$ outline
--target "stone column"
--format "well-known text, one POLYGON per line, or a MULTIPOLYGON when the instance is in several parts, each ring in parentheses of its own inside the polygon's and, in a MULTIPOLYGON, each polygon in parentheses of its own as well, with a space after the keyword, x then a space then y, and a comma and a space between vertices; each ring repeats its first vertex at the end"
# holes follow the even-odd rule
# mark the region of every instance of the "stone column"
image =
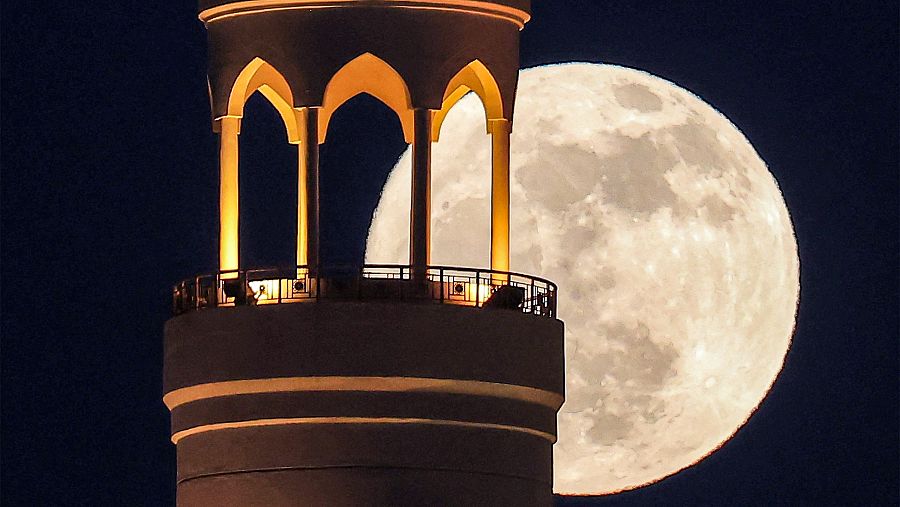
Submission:
MULTIPOLYGON (((219 203, 220 221, 219 272, 239 270, 239 191, 238 164, 239 158, 238 139, 241 117, 224 117, 220 120, 220 190, 219 203)), ((237 273, 228 273, 223 278, 237 278, 237 273)))
POLYGON ((297 245, 297 265, 309 265, 311 275, 319 266, 319 155, 318 132, 318 108, 305 107, 298 110, 300 128, 298 190, 298 222, 297 245))
POLYGON ((431 125, 432 115, 430 109, 414 109, 414 137, 413 141, 411 205, 410 244, 410 261, 413 278, 424 280, 430 258, 430 222, 431 200, 430 190, 431 178, 431 125))
POLYGON ((508 120, 490 120, 489 125, 492 141, 492 179, 491 208, 491 269, 499 271, 509 271, 510 263, 510 168, 510 124, 508 120))

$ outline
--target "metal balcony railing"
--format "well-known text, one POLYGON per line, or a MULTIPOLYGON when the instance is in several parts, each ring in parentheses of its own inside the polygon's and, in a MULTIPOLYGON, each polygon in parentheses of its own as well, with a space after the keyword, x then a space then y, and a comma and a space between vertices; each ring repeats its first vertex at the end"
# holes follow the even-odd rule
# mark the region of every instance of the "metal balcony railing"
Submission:
POLYGON ((421 302, 491 308, 503 308, 546 317, 556 318, 556 285, 546 279, 518 273, 445 266, 430 266, 425 273, 414 274, 409 266, 384 264, 349 268, 333 267, 314 269, 304 266, 288 269, 260 269, 227 271, 216 274, 199 276, 182 282, 173 288, 173 310, 176 315, 204 308, 314 302, 320 300, 383 300, 421 302))

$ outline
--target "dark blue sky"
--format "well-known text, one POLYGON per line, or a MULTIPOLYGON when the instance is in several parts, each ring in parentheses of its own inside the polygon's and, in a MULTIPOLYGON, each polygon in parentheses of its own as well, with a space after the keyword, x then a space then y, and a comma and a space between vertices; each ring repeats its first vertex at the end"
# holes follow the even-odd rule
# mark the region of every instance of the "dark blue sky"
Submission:
MULTIPOLYGON (((215 269, 217 187, 216 140, 210 129, 205 77, 205 34, 192 3, 111 1, 4 2, 2 6, 2 201, 2 501, 4 505, 172 505, 176 456, 168 438, 168 413, 161 401, 162 327, 169 314, 169 287, 180 279, 215 269)), ((801 259, 801 302, 796 336, 784 370, 766 402, 733 440, 700 464, 652 486, 611 497, 560 500, 559 505, 898 505, 898 110, 898 6, 896 2, 645 2, 538 0, 522 40, 522 66, 568 61, 600 61, 644 69, 693 91, 728 116, 752 142, 778 180, 795 224, 801 259)), ((339 112, 323 151, 323 228, 326 258, 351 261, 360 257, 367 223, 386 175, 403 146, 396 122, 383 107, 362 99, 339 112), (341 208, 336 188, 357 204, 341 208)), ((242 216, 248 264, 289 262, 292 245, 293 150, 268 139, 283 136, 271 112, 251 104, 243 150, 256 156, 247 169, 267 176, 247 185, 247 194, 271 198, 272 207, 242 216)))

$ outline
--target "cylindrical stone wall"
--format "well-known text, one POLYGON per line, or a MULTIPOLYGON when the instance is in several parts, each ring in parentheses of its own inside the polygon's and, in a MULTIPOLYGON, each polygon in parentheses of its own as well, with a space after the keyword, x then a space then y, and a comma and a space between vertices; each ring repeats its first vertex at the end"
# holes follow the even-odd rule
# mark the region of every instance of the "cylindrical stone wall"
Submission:
POLYGON ((556 438, 556 413, 563 400, 563 324, 557 320, 515 312, 433 304, 325 302, 199 310, 172 319, 166 324, 164 398, 172 413, 172 433, 178 456, 178 502, 180 506, 258 505, 262 506, 327 505, 550 505, 552 497, 552 445, 556 438))

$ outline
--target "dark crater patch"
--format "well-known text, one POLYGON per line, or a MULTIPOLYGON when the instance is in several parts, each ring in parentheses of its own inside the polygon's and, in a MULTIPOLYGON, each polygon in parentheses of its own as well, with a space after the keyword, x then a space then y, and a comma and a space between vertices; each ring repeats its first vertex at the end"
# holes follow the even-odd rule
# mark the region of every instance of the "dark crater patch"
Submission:
POLYGON ((645 86, 633 83, 625 85, 617 86, 614 90, 614 95, 618 103, 624 107, 642 112, 652 112, 662 110, 662 99, 645 86))
POLYGON ((573 355, 572 362, 584 364, 576 366, 577 370, 583 372, 588 382, 593 385, 598 385, 606 374, 613 375, 621 384, 630 379, 647 394, 634 396, 631 400, 634 412, 626 414, 617 414, 602 406, 598 407, 601 413, 594 415, 594 425, 588 431, 591 440, 599 442, 604 445, 612 445, 618 440, 629 437, 635 423, 641 420, 652 420, 659 417, 663 407, 653 403, 654 398, 651 394, 664 387, 665 382, 676 373, 674 366, 679 356, 677 351, 673 346, 666 343, 659 343, 651 338, 649 328, 643 323, 638 323, 634 328, 618 323, 601 328, 601 334, 605 334, 610 342, 622 345, 622 350, 616 350, 602 355, 590 356, 580 352, 573 355))
POLYGON ((526 190, 527 198, 541 203, 548 209, 555 211, 563 211, 571 205, 582 200, 592 193, 599 179, 599 156, 574 144, 557 146, 546 146, 541 149, 537 157, 517 171, 517 178, 526 190))
POLYGON ((677 163, 678 159, 669 148, 659 146, 647 134, 637 139, 618 136, 611 138, 612 142, 619 145, 618 154, 604 160, 604 170, 605 178, 602 182, 604 202, 626 209, 641 215, 649 215, 662 207, 673 208, 678 201, 678 197, 672 190, 664 175, 677 163))

